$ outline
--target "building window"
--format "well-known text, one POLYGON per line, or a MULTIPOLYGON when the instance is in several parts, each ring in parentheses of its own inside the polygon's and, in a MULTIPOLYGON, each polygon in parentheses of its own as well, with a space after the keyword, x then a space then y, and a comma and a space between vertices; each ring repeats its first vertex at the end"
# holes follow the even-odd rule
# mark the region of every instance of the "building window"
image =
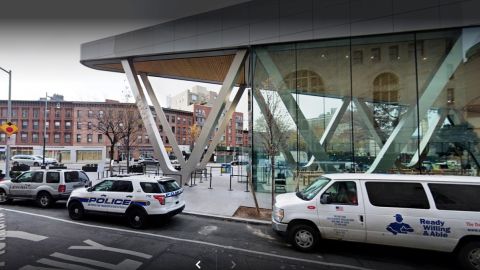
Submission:
POLYGON ((28 130, 28 120, 22 120, 22 129, 26 130, 27 128, 28 130))
POLYGON ((88 122, 87 127, 88 129, 92 129, 92 123, 90 122, 88 122))
POLYGON ((71 134, 69 133, 65 133, 64 136, 64 142, 66 143, 70 143, 71 141, 71 134))
POLYGON ((12 109, 11 113, 12 117, 12 118, 16 118, 17 116, 17 110, 16 109, 12 109))
POLYGON ((22 109, 22 118, 28 118, 28 109, 22 109))
POLYGON ((22 132, 21 135, 21 142, 23 143, 27 143, 28 141, 28 133, 24 132, 22 132))
POLYGON ((44 136, 45 142, 48 143, 49 143, 49 133, 45 133, 44 136))
MULTIPOLYGON (((290 89, 300 89, 305 91, 314 92, 322 92, 324 89, 323 81, 319 75, 315 72, 308 70, 299 70, 299 71, 288 74, 284 79, 286 86, 290 89)), ((223 115, 226 113, 222 113, 222 117, 223 115)))
POLYGON ((103 143, 103 134, 99 134, 98 133, 97 138, 98 143, 103 143))
POLYGON ((93 116, 93 112, 94 111, 90 110, 88 112, 88 118, 92 118, 93 116))
POLYGON ((372 62, 379 62, 381 59, 381 49, 379 48, 372 48, 371 50, 371 54, 370 58, 372 62))
POLYGON ((48 121, 46 121, 45 124, 47 130, 51 129, 50 128, 50 122, 48 121))
POLYGON ((145 138, 145 143, 150 143, 149 140, 149 136, 147 135, 146 134, 144 140, 145 138))
POLYGON ((82 129, 82 123, 81 122, 77 122, 77 128, 78 130, 82 129))
POLYGON ((81 110, 77 110, 77 118, 80 118, 82 114, 82 111, 81 110))
POLYGON ((93 139, 93 134, 87 134, 87 141, 88 143, 92 143, 93 139))
POLYGON ((379 75, 374 79, 373 86, 373 96, 375 101, 386 102, 397 102, 399 98, 399 81, 398 76, 392 73, 387 72, 379 75))
POLYGON ((100 150, 77 150, 76 153, 77 161, 86 161, 86 160, 90 161, 101 160, 102 158, 102 151, 100 150))
POLYGON ((71 128, 71 121, 65 121, 65 129, 66 129, 70 130, 71 128))
POLYGON ((104 114, 104 111, 100 110, 99 113, 99 117, 102 118, 103 118, 104 114))
POLYGON ((60 133, 55 133, 54 136, 54 143, 60 143, 60 133))
POLYGON ((166 119, 168 123, 170 121, 169 116, 170 115, 166 115, 166 119))
POLYGON ((66 110, 65 113, 65 117, 67 118, 71 118, 72 116, 72 110, 68 109, 70 110, 66 110))
POLYGON ((140 135, 137 136, 137 141, 138 143, 142 143, 142 136, 140 135))
POLYGON ((76 138, 76 142, 79 143, 81 143, 82 138, 81 134, 77 134, 76 138))
POLYGON ((39 141, 39 134, 37 133, 32 133, 32 143, 38 143, 39 141))
POLYGON ((390 61, 396 61, 400 59, 399 54, 399 46, 397 45, 393 45, 395 46, 390 46, 389 49, 389 55, 390 61))
POLYGON ((33 109, 33 117, 34 119, 38 119, 39 117, 39 113, 40 115, 39 109, 33 109))
POLYGON ((55 110, 55 118, 60 118, 61 116, 61 111, 59 110, 55 110))
POLYGON ((39 128, 39 121, 38 120, 34 120, 33 123, 33 130, 38 130, 39 128))
POLYGON ((60 129, 61 123, 60 125, 60 121, 54 121, 55 130, 56 129, 60 129))
POLYGON ((363 51, 361 50, 357 50, 353 52, 353 58, 352 60, 353 64, 363 64, 363 51))
POLYGON ((175 123, 175 117, 173 115, 171 118, 172 123, 175 123))
POLYGON ((0 133, 0 141, 1 143, 5 143, 6 141, 6 134, 4 133, 0 133))

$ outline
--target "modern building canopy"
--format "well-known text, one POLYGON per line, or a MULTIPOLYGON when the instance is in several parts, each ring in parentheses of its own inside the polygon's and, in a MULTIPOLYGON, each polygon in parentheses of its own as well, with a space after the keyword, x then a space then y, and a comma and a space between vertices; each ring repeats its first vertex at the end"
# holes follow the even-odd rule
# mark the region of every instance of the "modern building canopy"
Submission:
MULTIPOLYGON (((480 126, 478 80, 474 72, 480 70, 480 30, 479 1, 423 1, 369 0, 351 1, 325 0, 321 1, 309 0, 291 1, 268 0, 248 2, 83 44, 81 48, 81 63, 95 69, 126 73, 140 109, 146 105, 145 93, 138 79, 138 74, 155 106, 155 98, 147 77, 152 76, 223 84, 217 102, 190 160, 181 160, 183 180, 199 165, 205 165, 202 157, 209 133, 216 128, 222 128, 245 89, 252 93, 250 120, 253 124, 252 173, 258 189, 269 190, 268 182, 276 166, 287 180, 287 185, 304 180, 321 172, 350 171, 373 172, 425 172, 428 164, 436 164, 432 168, 450 164, 450 173, 477 173, 480 169, 480 126), (267 151, 261 142, 268 129, 283 134, 274 138, 278 141, 278 152, 267 151), (272 101, 280 112, 267 127, 261 122, 273 116, 272 101), (229 97, 235 84, 240 87, 237 96, 230 102, 229 97), (469 137, 468 144, 459 144, 456 139, 469 137), (268 155, 275 155, 275 166, 268 163, 268 155)), ((214 138, 206 153, 211 154, 218 138, 214 138)), ((144 122, 152 121, 145 109, 144 122)), ((169 173, 170 167, 165 165, 162 169, 169 173)), ((156 137, 152 129, 150 137, 156 137)))

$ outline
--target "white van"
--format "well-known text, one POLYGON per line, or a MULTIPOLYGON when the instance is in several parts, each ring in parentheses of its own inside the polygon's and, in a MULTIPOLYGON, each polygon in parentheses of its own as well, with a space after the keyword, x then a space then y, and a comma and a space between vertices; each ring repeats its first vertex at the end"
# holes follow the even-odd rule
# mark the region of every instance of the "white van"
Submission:
POLYGON ((313 250, 321 238, 416 248, 448 252, 455 252, 462 266, 467 269, 480 269, 480 177, 457 176, 418 175, 369 174, 326 174, 318 179, 303 191, 278 195, 272 215, 272 226, 275 231, 286 233, 289 241, 296 249, 307 251, 313 250))

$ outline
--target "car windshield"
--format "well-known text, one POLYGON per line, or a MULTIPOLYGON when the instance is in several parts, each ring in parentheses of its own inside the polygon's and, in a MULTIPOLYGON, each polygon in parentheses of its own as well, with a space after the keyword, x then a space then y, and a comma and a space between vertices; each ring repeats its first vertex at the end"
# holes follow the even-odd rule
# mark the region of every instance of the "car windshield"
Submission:
POLYGON ((303 190, 296 193, 297 197, 298 197, 303 200, 310 200, 316 196, 320 191, 331 179, 321 176, 323 177, 316 178, 318 179, 308 186, 303 190))
POLYGON ((163 192, 170 192, 175 191, 179 189, 180 189, 180 187, 175 180, 171 179, 173 180, 165 181, 159 181, 159 183, 161 187, 163 192))

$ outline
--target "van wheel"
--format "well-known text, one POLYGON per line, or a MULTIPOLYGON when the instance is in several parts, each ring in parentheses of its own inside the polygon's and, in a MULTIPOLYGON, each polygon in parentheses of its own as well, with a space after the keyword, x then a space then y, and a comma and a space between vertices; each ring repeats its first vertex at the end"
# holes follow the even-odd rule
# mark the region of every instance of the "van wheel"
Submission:
POLYGON ((39 166, 39 163, 38 162, 34 162, 33 166, 39 166))
POLYGON ((289 241, 295 249, 302 251, 307 252, 313 251, 316 246, 319 240, 319 235, 317 231, 312 226, 304 224, 297 224, 292 227, 289 231, 289 241))
POLYGON ((480 241, 472 241, 467 243, 461 247, 458 253, 458 259, 463 269, 480 270, 480 241))
POLYGON ((142 229, 146 228, 147 224, 147 216, 145 212, 140 209, 136 208, 131 208, 133 209, 128 210, 126 214, 128 222, 131 227, 135 229, 142 229))
POLYGON ((37 199, 36 201, 38 205, 42 208, 46 208, 50 207, 53 202, 53 200, 51 196, 48 192, 42 192, 37 195, 37 199))
POLYGON ((11 200, 13 199, 9 199, 4 189, 0 189, 0 204, 7 204, 13 201, 11 200))
POLYGON ((79 220, 83 219, 84 215, 84 209, 83 205, 80 202, 76 201, 72 201, 68 206, 69 215, 71 219, 75 220, 79 220))

